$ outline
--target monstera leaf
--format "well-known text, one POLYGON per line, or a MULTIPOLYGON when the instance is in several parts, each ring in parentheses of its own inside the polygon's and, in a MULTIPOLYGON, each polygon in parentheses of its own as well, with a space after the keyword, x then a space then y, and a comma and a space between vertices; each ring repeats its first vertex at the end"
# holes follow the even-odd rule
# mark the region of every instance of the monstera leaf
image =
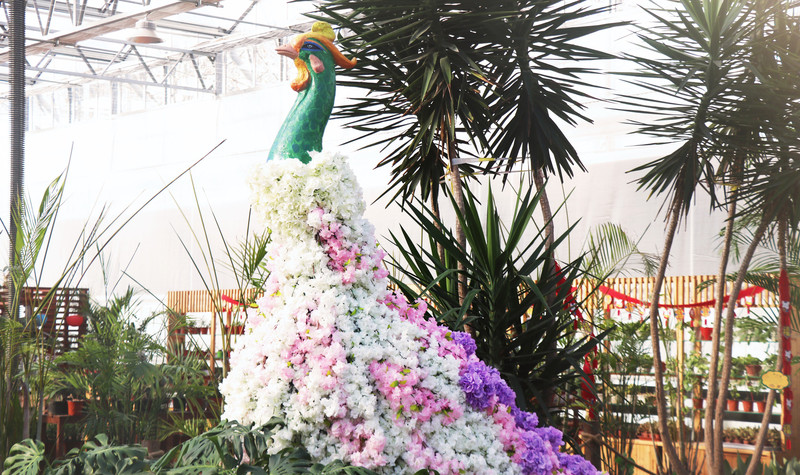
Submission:
POLYGON ((34 441, 30 439, 26 439, 20 443, 14 445, 11 449, 9 457, 5 461, 3 475, 38 475, 40 472, 40 466, 45 459, 44 452, 44 444, 39 441, 34 441))

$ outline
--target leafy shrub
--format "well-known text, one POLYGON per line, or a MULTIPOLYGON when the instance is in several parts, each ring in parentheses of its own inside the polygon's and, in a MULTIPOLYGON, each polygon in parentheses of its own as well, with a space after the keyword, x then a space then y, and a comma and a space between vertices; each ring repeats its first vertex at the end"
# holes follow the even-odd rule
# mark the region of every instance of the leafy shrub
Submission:
POLYGON ((375 472, 359 467, 348 466, 337 460, 325 465, 313 462, 304 447, 287 448, 275 454, 268 454, 268 442, 273 433, 283 425, 279 419, 273 419, 270 423, 258 428, 244 426, 235 422, 224 422, 213 429, 174 448, 155 461, 146 461, 147 450, 137 445, 112 445, 107 436, 101 435, 68 453, 65 459, 49 464, 45 457, 43 443, 28 439, 12 447, 10 457, 6 460, 3 475, 74 475, 95 473, 123 475, 150 473, 165 475, 192 474, 222 474, 247 473, 255 475, 278 474, 314 474, 371 475, 375 472))

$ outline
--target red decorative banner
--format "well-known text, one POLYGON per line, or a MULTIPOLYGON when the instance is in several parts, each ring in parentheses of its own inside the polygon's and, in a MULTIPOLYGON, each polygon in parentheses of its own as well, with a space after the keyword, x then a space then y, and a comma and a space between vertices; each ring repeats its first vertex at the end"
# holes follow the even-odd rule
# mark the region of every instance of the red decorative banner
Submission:
MULTIPOLYGON (((649 307, 650 303, 634 298, 605 286, 600 285, 597 290, 613 298, 639 305, 649 307)), ((666 308, 686 308, 709 307, 716 305, 716 299, 689 304, 659 304, 659 307, 666 308)), ((740 291, 738 298, 740 299, 754 296, 764 291, 764 288, 756 286, 751 286, 740 291)), ((725 296, 723 301, 727 302, 730 296, 725 296)))
MULTIPOLYGON (((782 269, 780 274, 779 283, 780 316, 779 323, 779 356, 782 360, 782 373, 788 377, 791 375, 791 361, 792 357, 790 332, 791 326, 790 314, 791 308, 790 290, 789 279, 786 270, 782 269)), ((782 422, 784 429, 791 428, 792 420, 792 414, 791 410, 793 403, 793 394, 790 385, 784 389, 783 395, 782 422)), ((791 440, 785 430, 786 451, 791 451, 791 440)))
MULTIPOLYGON (((220 294, 220 299, 223 301, 236 306, 243 307, 249 307, 246 303, 238 301, 234 299, 223 294, 220 294)), ((252 305, 250 306, 254 307, 256 306, 252 305)))
MULTIPOLYGON (((584 358, 583 370, 586 376, 581 383, 581 398, 588 404, 588 420, 595 420, 597 416, 595 406, 596 397, 592 390, 595 386, 595 378, 594 371, 598 368, 597 349, 595 346, 592 351, 586 354, 584 358)), ((576 318, 573 328, 577 329, 579 322, 584 322, 584 317, 582 313, 575 297, 576 287, 571 287, 564 299, 564 304, 576 318)), ((566 281, 561 268, 558 263, 555 263, 555 270, 558 274, 559 278, 558 287, 565 285, 566 281)), ((592 329, 589 337, 594 338, 594 333, 592 329)))

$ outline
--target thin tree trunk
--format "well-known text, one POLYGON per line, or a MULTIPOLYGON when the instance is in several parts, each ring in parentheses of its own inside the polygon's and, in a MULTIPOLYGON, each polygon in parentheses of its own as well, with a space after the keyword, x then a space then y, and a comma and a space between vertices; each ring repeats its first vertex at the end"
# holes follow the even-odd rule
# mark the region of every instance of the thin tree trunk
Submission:
POLYGON ((665 278, 666 268, 681 212, 681 200, 676 196, 671 207, 669 220, 664 247, 654 285, 650 309, 650 325, 655 377, 655 387, 656 405, 658 417, 658 427, 661 434, 663 447, 673 471, 679 475, 690 475, 682 463, 676 450, 667 426, 667 412, 664 385, 664 375, 661 366, 660 345, 658 331, 659 317, 658 313, 659 303, 659 294, 665 278))
MULTIPOLYGON (((752 241, 741 260, 737 276, 729 297, 725 318, 725 346, 722 370, 719 383, 719 391, 714 414, 714 441, 715 473, 721 473, 723 451, 722 430, 728 385, 730 380, 732 353, 734 315, 737 299, 744 280, 745 275, 756 249, 764 234, 770 221, 765 213, 753 236, 752 241)), ((714 381, 709 381, 709 385, 714 384, 714 381)))
POLYGON ((30 402, 30 391, 29 387, 27 383, 23 382, 22 387, 23 392, 22 395, 23 402, 22 409, 23 418, 22 433, 22 440, 30 438, 30 423, 31 419, 30 402))
MULTIPOLYGON (((463 214, 465 209, 465 205, 459 165, 451 165, 450 173, 453 197, 460 212, 463 214)), ((463 262, 458 262, 458 283, 457 287, 458 293, 459 303, 463 304, 467 291, 467 279, 464 273, 465 270, 463 262)), ((466 239, 464 231, 459 220, 456 220, 454 234, 460 246, 466 251, 466 239)), ((452 145, 450 145, 451 159, 452 164, 453 153, 452 145)))
POLYGON ((732 240, 738 193, 738 188, 732 188, 731 197, 726 224, 722 252, 716 281, 715 304, 715 317, 713 325, 712 348, 711 352, 712 360, 710 364, 707 397, 707 409, 704 420, 704 440, 706 456, 706 464, 708 473, 717 473, 715 469, 721 461, 717 459, 717 453, 713 450, 715 443, 714 422, 710 408, 714 406, 717 395, 717 387, 714 383, 717 379, 717 356, 719 352, 721 318, 726 285, 727 265, 729 258, 731 244, 732 240))
MULTIPOLYGON (((760 461, 768 430, 769 421, 772 411, 772 406, 775 400, 776 390, 770 390, 767 396, 764 413, 762 417, 760 429, 756 437, 754 451, 745 475, 755 475, 757 470, 761 468, 760 461)), ((785 217, 781 217, 778 224, 778 248, 781 273, 787 272, 786 238, 787 236, 787 222, 785 217)), ((776 366, 775 371, 782 372, 784 360, 782 356, 784 348, 779 347, 779 355, 776 366)), ((781 325, 779 321, 779 329, 781 325)))
MULTIPOLYGON (((545 230, 545 238, 546 250, 551 254, 545 265, 545 275, 552 275, 555 271, 555 262, 553 254, 554 232, 554 226, 552 220, 552 212, 547 195, 545 187, 545 178, 543 168, 537 168, 533 175, 534 183, 539 194, 539 204, 544 222, 545 230)), ((547 407, 552 407, 554 402, 555 394, 555 388, 551 387, 543 390, 543 397, 547 407)), ((552 309, 557 299, 557 293, 551 293, 546 296, 546 303, 548 308, 552 309)), ((552 361, 556 352, 556 342, 551 342, 550 351, 546 357, 549 364, 552 361)))
POLYGON ((545 187, 545 180, 544 173, 542 168, 538 168, 533 175, 536 188, 540 195, 540 202, 539 202, 545 227, 545 241, 548 249, 552 247, 554 240, 554 225, 552 221, 552 213, 545 187))
MULTIPOLYGON (((430 193, 430 203, 431 211, 433 215, 436 219, 434 223, 437 230, 442 231, 440 223, 441 223, 441 215, 437 197, 437 195, 432 189, 430 193)), ((441 243, 437 242, 436 246, 438 255, 440 259, 444 259, 444 251, 443 247, 441 243)), ((432 183, 432 187, 434 186, 438 186, 438 183, 432 183)))

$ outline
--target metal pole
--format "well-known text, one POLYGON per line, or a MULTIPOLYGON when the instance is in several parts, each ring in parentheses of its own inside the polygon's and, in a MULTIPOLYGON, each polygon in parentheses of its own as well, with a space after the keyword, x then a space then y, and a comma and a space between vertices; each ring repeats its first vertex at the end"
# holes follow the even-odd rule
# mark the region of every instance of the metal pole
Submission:
MULTIPOLYGON (((10 205, 9 234, 10 245, 9 254, 9 269, 13 269, 17 262, 15 247, 18 226, 17 220, 20 216, 24 177, 24 134, 26 121, 25 112, 26 107, 25 88, 25 20, 26 0, 10 0, 9 9, 10 90, 10 205)), ((13 319, 17 318, 19 308, 13 303, 15 291, 13 279, 8 278, 9 316, 13 319)))

